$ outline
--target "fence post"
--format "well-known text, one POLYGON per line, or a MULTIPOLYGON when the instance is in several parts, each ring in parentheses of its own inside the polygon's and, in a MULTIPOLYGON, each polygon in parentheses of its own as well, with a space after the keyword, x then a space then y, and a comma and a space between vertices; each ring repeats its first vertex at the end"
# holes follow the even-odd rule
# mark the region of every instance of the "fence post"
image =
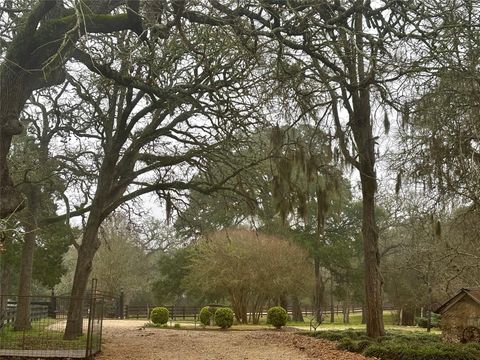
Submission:
POLYGON ((86 349, 85 358, 90 359, 93 353, 92 346, 93 324, 95 309, 95 301, 96 297, 95 297, 97 289, 97 280, 93 277, 91 288, 91 296, 89 300, 89 304, 88 321, 86 341, 86 349))
POLYGON ((48 317, 55 319, 56 317, 57 299, 54 293, 54 289, 52 289, 51 292, 50 301, 48 307, 48 317))

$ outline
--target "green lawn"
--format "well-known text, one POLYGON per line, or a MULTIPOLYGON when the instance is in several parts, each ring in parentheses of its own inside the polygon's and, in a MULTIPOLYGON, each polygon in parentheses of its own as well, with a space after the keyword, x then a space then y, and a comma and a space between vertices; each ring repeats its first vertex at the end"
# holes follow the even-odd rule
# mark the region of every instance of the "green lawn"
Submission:
MULTIPOLYGON (((334 323, 330 323, 330 315, 326 315, 321 325, 326 327, 331 326, 345 326, 349 327, 353 326, 362 325, 361 322, 362 315, 359 311, 355 313, 350 313, 349 321, 348 325, 343 323, 343 315, 340 313, 335 315, 334 319, 334 323)), ((394 318, 391 311, 384 311, 384 321, 385 325, 393 325, 394 318)), ((299 325, 309 323, 313 316, 304 317, 304 323, 298 322, 289 322, 289 324, 295 325, 299 325)))
POLYGON ((63 331, 51 330, 48 328, 56 324, 59 320, 51 319, 42 319, 37 321, 32 321, 32 327, 30 330, 22 331, 14 331, 12 326, 8 325, 3 328, 0 332, 0 348, 7 349, 43 350, 64 349, 84 349, 86 346, 86 336, 84 335, 74 340, 63 340, 63 331))
MULTIPOLYGON (((349 324, 344 324, 342 314, 335 315, 335 322, 331 324, 329 315, 325 318, 323 323, 317 327, 317 331, 328 330, 334 330, 351 329, 360 330, 365 329, 365 324, 361 324, 361 319, 362 315, 359 311, 358 313, 350 314, 349 324)), ((410 332, 426 332, 426 329, 415 326, 399 326, 394 324, 394 317, 392 311, 384 311, 384 322, 386 330, 398 330, 410 332)), ((288 322, 288 326, 293 326, 305 330, 310 330, 310 321, 313 317, 309 316, 304 318, 305 322, 294 322, 292 321, 288 322)), ((439 329, 432 329, 432 333, 439 333, 439 329)))
MULTIPOLYGON (((335 322, 330 324, 329 319, 316 328, 317 331, 354 329, 355 330, 365 330, 365 324, 361 324, 361 313, 355 313, 350 315, 350 321, 347 325, 343 323, 343 316, 340 314, 335 316, 335 322)), ((393 324, 394 318, 391 311, 384 311, 384 318, 385 328, 388 330, 406 332, 404 333, 415 332, 426 333, 426 329, 415 326, 399 326, 393 324)), ((266 324, 266 317, 261 317, 259 325, 247 324, 234 324, 231 329, 234 330, 253 330, 270 329, 273 327, 266 324)), ((195 325, 193 321, 185 320, 180 320, 176 321, 169 321, 167 326, 164 328, 174 328, 175 324, 178 324, 176 329, 192 329, 195 325)), ((294 327, 303 331, 310 331, 310 324, 311 316, 304 317, 304 322, 297 322, 289 321, 286 326, 294 327)), ((203 327, 198 320, 195 328, 211 330, 218 329, 218 327, 214 326, 203 327)), ((437 329, 432 329, 432 333, 438 334, 441 332, 437 329)), ((149 323, 147 319, 145 323, 149 323)), ((153 324, 148 325, 153 327, 153 324)))

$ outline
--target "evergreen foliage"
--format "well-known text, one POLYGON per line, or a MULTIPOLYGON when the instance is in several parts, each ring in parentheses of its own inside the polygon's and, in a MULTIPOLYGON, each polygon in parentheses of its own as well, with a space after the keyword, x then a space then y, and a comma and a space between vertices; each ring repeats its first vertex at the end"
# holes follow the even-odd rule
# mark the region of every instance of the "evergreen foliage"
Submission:
POLYGON ((442 342, 440 335, 436 335, 421 333, 413 333, 409 334, 392 332, 376 339, 370 338, 366 336, 365 332, 349 330, 347 331, 334 331, 316 332, 313 336, 339 342, 337 347, 342 350, 346 350, 352 352, 360 353, 366 356, 373 357, 383 360, 470 360, 479 359, 480 355, 480 346, 477 344, 451 344, 442 342))
POLYGON ((287 311, 283 308, 279 306, 278 306, 268 309, 267 314, 267 324, 271 324, 272 325, 276 328, 278 329, 286 325, 288 319, 288 315, 287 311))
POLYGON ((200 310, 199 317, 201 323, 205 326, 206 326, 210 325, 211 321, 213 318, 215 313, 214 309, 208 306, 205 306, 200 310))
POLYGON ((221 328, 224 329, 230 328, 233 324, 234 314, 232 310, 232 309, 224 307, 225 308, 218 308, 215 312, 214 319, 215 317, 215 324, 221 328))
POLYGON ((169 319, 169 312, 167 308, 163 307, 156 307, 151 310, 150 316, 150 320, 155 324, 160 324, 162 325, 167 323, 169 319))

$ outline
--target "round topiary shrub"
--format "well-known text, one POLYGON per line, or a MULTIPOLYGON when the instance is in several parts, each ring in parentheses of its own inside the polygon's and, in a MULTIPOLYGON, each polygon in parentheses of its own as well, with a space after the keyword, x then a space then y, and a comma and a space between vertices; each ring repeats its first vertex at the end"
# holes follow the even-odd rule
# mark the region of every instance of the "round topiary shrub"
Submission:
POLYGON ((160 324, 162 325, 167 323, 169 318, 169 312, 167 308, 163 307, 156 307, 151 310, 150 316, 150 320, 155 324, 160 324))
POLYGON ((267 324, 271 324, 272 325, 278 329, 286 325, 288 319, 288 315, 287 311, 283 308, 279 306, 277 306, 269 309, 267 313, 267 324))
POLYGON ((226 329, 232 326, 233 322, 234 315, 233 311, 229 308, 219 308, 216 310, 214 318, 215 318, 215 324, 221 328, 226 329))
POLYGON ((214 309, 208 306, 205 306, 200 310, 199 317, 200 322, 205 326, 210 325, 212 319, 214 315, 214 309))

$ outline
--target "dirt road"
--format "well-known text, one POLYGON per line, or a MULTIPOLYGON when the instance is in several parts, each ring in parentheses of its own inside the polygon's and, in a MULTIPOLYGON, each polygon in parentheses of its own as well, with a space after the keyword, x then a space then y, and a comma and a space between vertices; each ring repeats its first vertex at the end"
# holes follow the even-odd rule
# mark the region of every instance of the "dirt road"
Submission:
POLYGON ((325 360, 359 360, 367 358, 359 355, 337 350, 332 342, 314 339, 288 332, 271 330, 249 331, 237 331, 231 330, 225 331, 143 328, 144 321, 137 321, 107 320, 104 324, 104 337, 103 352, 96 359, 101 360, 117 360, 121 359, 150 360, 202 360, 247 360, 288 360, 318 359, 325 360))

